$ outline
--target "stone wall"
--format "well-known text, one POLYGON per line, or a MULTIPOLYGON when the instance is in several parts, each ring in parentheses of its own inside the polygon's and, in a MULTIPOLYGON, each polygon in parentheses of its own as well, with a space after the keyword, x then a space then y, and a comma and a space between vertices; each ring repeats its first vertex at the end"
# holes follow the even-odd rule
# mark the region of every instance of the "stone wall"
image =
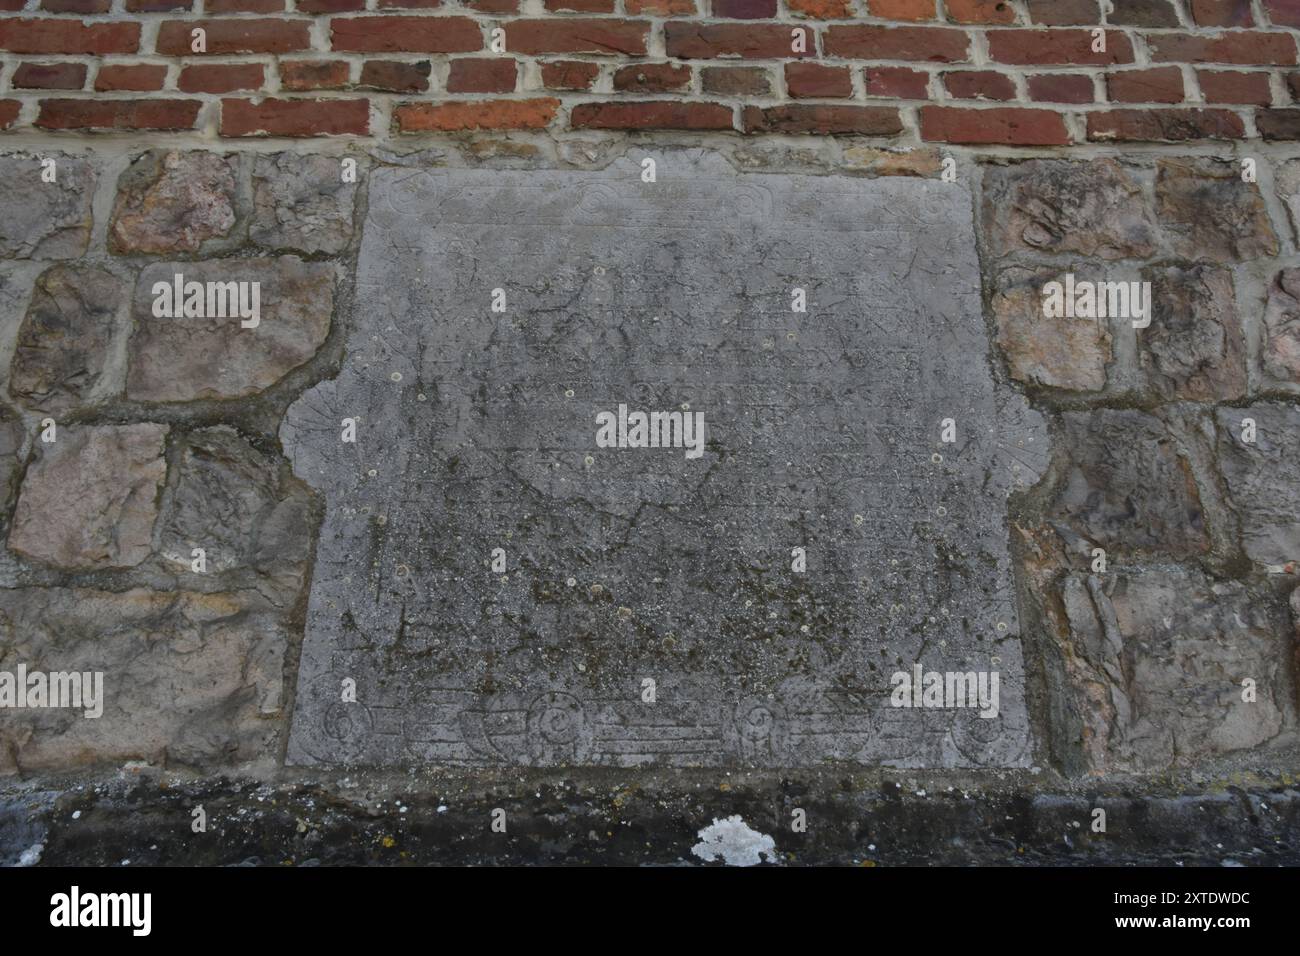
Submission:
MULTIPOLYGON (((358 183, 340 183, 340 154, 115 147, 110 150, 11 151, 4 156, 4 246, 5 524, 2 662, 109 671, 122 689, 100 721, 10 711, 3 726, 5 768, 28 773, 129 759, 197 766, 275 765, 283 748, 321 503, 314 489, 292 473, 278 442, 284 410, 308 385, 336 374, 353 294, 351 279, 368 170, 403 158, 358 152, 358 183), (233 331, 238 319, 181 322, 152 316, 155 281, 232 273, 259 277, 266 309, 258 336, 233 331), (58 183, 40 186, 41 158, 56 160, 58 183), (194 573, 192 549, 205 547, 206 573, 194 573)), ((1046 478, 1014 500, 1008 532, 1016 554, 1041 761, 1069 774, 1161 771, 1295 746, 1296 691, 1291 597, 1300 538, 1300 482, 1292 465, 1297 446, 1296 234, 1290 211, 1300 199, 1300 161, 1259 157, 1257 182, 1243 182, 1236 159, 1157 154, 1060 159, 959 155, 961 174, 975 188, 987 309, 999 370, 1048 415, 1053 450, 1046 478), (1066 272, 1149 279, 1155 308, 1151 327, 1042 317, 1038 290, 1066 272), (1250 677, 1258 686, 1258 702, 1242 704, 1240 682, 1250 677), (1254 445, 1239 440, 1245 418, 1258 427, 1254 445), (1094 573, 1097 547, 1106 553, 1105 572, 1094 573)), ((841 151, 718 144, 736 167, 853 172, 841 151)), ((441 146, 436 163, 480 165, 485 148, 528 144, 476 139, 441 146)), ((938 176, 938 157, 924 153, 870 154, 911 175, 938 176)), ((559 142, 561 155, 614 155, 628 148, 614 139, 559 142)))
MULTIPOLYGON (((715 157, 738 174, 798 173, 865 183, 898 175, 968 195, 976 229, 992 374, 1044 417, 1051 446, 1027 471, 1043 477, 1013 494, 1004 526, 1015 567, 1005 587, 1019 614, 1031 748, 1011 787, 1018 794, 1123 786, 1127 795, 1233 786, 1292 789, 1300 761, 1297 630, 1300 619, 1300 157, 1284 142, 1297 134, 1299 6, 1288 2, 1120 2, 1103 16, 1094 2, 715 2, 703 18, 692 2, 472 3, 453 9, 353 2, 153 2, 11 2, 0 31, 0 393, 0 670, 77 670, 112 675, 101 719, 62 710, 0 710, 0 777, 23 792, 71 788, 118 768, 281 781, 299 778, 285 762, 326 497, 281 443, 288 409, 312 387, 341 375, 360 312, 375 305, 355 284, 374 171, 444 169, 601 171, 645 155, 715 157), (181 322, 155 314, 156 287, 182 272, 187 280, 257 279, 264 304, 256 335, 235 317, 181 322), (1150 282, 1151 324, 1044 317, 1042 288, 1068 273, 1082 280, 1150 282), (784 47, 792 25, 809 31, 809 57, 793 59, 784 47), (207 55, 188 52, 190 28, 207 28, 207 55), (1107 53, 1089 53, 1093 24, 1107 26, 1107 53), (498 23, 506 28, 506 54, 487 46, 498 23)), ((921 789, 951 778, 920 770, 906 779, 921 789)), ((313 772, 333 781, 352 769, 343 762, 313 772)), ((646 785, 680 790, 689 776, 646 785)), ((1269 839, 1294 839, 1294 821, 1269 839)))

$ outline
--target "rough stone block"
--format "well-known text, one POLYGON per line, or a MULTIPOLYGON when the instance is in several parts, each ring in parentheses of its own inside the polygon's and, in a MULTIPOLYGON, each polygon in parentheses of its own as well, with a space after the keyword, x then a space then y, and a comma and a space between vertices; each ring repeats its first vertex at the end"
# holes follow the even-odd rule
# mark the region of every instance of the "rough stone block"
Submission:
POLYGON ((1139 184, 1125 168, 1110 158, 1085 162, 1040 160, 989 168, 984 174, 983 215, 986 238, 994 255, 1025 252, 1077 254, 1108 259, 1149 257, 1156 250, 1153 220, 1139 184))
POLYGON ((43 273, 37 281, 28 311, 19 329, 15 353, 10 368, 10 395, 29 408, 54 412, 76 410, 108 396, 116 383, 108 375, 114 344, 124 332, 125 307, 129 296, 126 282, 104 269, 80 265, 58 265, 43 273))
POLYGON ((0 258, 21 259, 72 259, 84 254, 89 241, 93 217, 92 206, 97 175, 95 167, 86 159, 56 152, 38 154, 17 152, 0 155, 0 258), (44 182, 42 160, 54 159, 55 182, 44 182))
POLYGON ((1286 269, 1277 274, 1269 290, 1263 325, 1262 364, 1264 373, 1275 381, 1292 385, 1300 385, 1300 269, 1286 269))
POLYGON ((289 642, 282 618, 242 593, 223 594, 168 593, 135 588, 120 592, 58 587, 0 589, 0 669, 11 673, 22 663, 28 671, 102 673, 103 714, 91 719, 83 709, 59 708, 8 710, 0 728, 0 771, 62 770, 95 763, 140 760, 207 767, 229 763, 249 763, 273 757, 281 723, 273 718, 283 706, 283 664, 289 642))
POLYGON ((10 549, 31 560, 66 569, 99 570, 136 566, 150 554, 158 495, 167 470, 163 455, 167 426, 149 423, 128 425, 62 426, 53 443, 38 443, 41 452, 29 468, 23 482, 8 543, 10 549))
MULTIPOLYGON (((253 169, 254 210, 250 230, 250 239, 265 248, 316 253, 336 254, 346 250, 352 235, 352 222, 357 182, 343 182, 340 158, 290 153, 256 156, 253 169)), ((361 179, 365 160, 357 157, 357 178, 361 179)))
POLYGON ((1143 278, 1152 283, 1152 314, 1150 326, 1137 332, 1140 360, 1150 384, 1161 397, 1183 400, 1216 402, 1237 399, 1246 393, 1246 379, 1244 338, 1236 307, 1231 273, 1226 269, 1202 265, 1157 267, 1144 271, 1143 278))
POLYGON ((278 583, 290 601, 303 585, 312 542, 311 506, 307 489, 289 475, 288 464, 279 456, 260 451, 233 429, 225 426, 194 431, 178 441, 177 478, 164 500, 159 549, 164 559, 183 569, 190 569, 193 548, 204 548, 208 574, 250 568, 278 583))
POLYGON ((1021 382, 1079 392, 1100 391, 1106 386, 1106 370, 1113 357, 1113 337, 1108 320, 1044 316, 1043 289, 1048 282, 1061 281, 1061 270, 1011 268, 998 273, 991 302, 997 326, 997 344, 1006 358, 1011 376, 1021 382))
POLYGON ((312 358, 328 336, 333 308, 335 272, 331 263, 306 262, 292 255, 268 259, 229 259, 187 263, 155 263, 142 270, 134 296, 135 331, 129 344, 127 395, 131 400, 159 402, 238 398, 263 391, 312 358), (176 277, 183 276, 183 287, 192 282, 203 283, 205 290, 213 284, 257 283, 260 311, 256 325, 245 327, 245 320, 229 308, 224 318, 205 304, 202 316, 158 317, 154 313, 156 283, 175 287, 176 277))
POLYGON ((1239 164, 1208 158, 1160 159, 1157 164, 1156 191, 1157 215, 1175 253, 1185 258, 1222 262, 1245 260, 1277 255, 1279 247, 1257 184, 1243 182, 1239 164))
POLYGON ((152 151, 136 159, 120 179, 109 231, 111 246, 118 253, 174 254, 198 252, 207 241, 227 236, 236 224, 238 163, 237 158, 206 151, 152 151))
POLYGON ((1218 460, 1231 505, 1239 520, 1242 546, 1247 556, 1258 563, 1278 565, 1300 560, 1300 469, 1300 409, 1288 404, 1267 402, 1236 408, 1219 408, 1216 413, 1218 426, 1218 460), (1245 419, 1254 421, 1254 442, 1243 441, 1245 419))
POLYGON ((1291 650, 1285 611, 1270 596, 1253 593, 1239 581, 1218 582, 1195 570, 1181 567, 1159 567, 1100 576, 1068 575, 1060 592, 1066 621, 1061 670, 1052 677, 1057 740, 1065 749, 1065 765, 1074 772, 1148 772, 1192 766, 1242 751, 1295 741, 1295 703, 1290 664, 1291 650), (1256 700, 1243 700, 1243 681, 1254 680, 1256 700))
POLYGON ((1051 510, 1052 518, 1110 553, 1151 553, 1189 556, 1204 553, 1210 546, 1202 505, 1189 455, 1161 419, 1137 410, 1103 409, 1090 412, 1069 412, 1061 415, 1061 434, 1055 444, 1067 457, 1067 464, 1051 510))

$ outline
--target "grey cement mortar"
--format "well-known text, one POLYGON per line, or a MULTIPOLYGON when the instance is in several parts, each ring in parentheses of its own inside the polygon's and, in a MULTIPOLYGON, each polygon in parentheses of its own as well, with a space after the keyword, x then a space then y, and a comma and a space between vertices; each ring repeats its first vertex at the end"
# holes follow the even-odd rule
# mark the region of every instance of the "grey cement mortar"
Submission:
POLYGON ((1006 533, 1006 495, 1039 479, 1048 448, 1041 418, 992 376, 968 191, 917 180, 737 173, 716 156, 662 152, 654 185, 631 158, 592 172, 372 169, 353 312, 340 375, 311 389, 289 409, 280 437, 296 471, 327 501, 310 600, 288 759, 296 765, 811 766, 826 760, 904 767, 1027 767, 1032 746, 1006 533), (1001 715, 989 721, 968 710, 891 708, 889 675, 919 662, 928 670, 998 671, 1001 715), (679 449, 597 449, 595 415, 623 403, 631 410, 704 412, 708 448, 692 461, 679 449), (790 312, 790 289, 807 289, 808 313, 790 312), (957 443, 940 443, 941 419, 957 420, 957 443), (807 548, 808 572, 791 571, 791 548, 807 548), (357 420, 358 442, 340 442, 342 419, 357 420), (507 312, 489 311, 493 288, 506 290, 507 312), (491 572, 492 549, 507 552, 506 574, 491 572), (342 681, 356 681, 357 703, 341 701, 342 681), (642 701, 645 678, 656 681, 656 702, 642 701))

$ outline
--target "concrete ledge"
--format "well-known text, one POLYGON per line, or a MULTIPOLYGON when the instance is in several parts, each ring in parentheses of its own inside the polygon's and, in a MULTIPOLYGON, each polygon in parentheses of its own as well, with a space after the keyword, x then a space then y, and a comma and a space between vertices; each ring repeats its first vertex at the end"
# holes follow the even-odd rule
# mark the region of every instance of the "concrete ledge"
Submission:
POLYGON ((733 815, 774 842, 779 863, 786 865, 1124 865, 1269 866, 1300 864, 1300 787, 1286 778, 1245 775, 1205 782, 1196 790, 1173 784, 1158 793, 1139 793, 1113 781, 1092 791, 1017 773, 978 785, 970 776, 857 775, 828 771, 773 774, 676 773, 659 775, 585 771, 568 775, 541 773, 476 774, 471 778, 358 776, 327 782, 305 778, 275 782, 126 772, 80 783, 68 791, 16 785, 0 792, 0 864, 13 865, 24 855, 36 865, 425 865, 562 864, 695 865, 700 829, 733 815), (1093 833, 1090 826, 1095 808, 1106 810, 1106 833, 1093 833), (794 809, 806 811, 807 832, 791 832, 794 809), (207 832, 192 833, 193 809, 203 807, 207 832), (491 831, 493 810, 505 810, 506 833, 491 831))

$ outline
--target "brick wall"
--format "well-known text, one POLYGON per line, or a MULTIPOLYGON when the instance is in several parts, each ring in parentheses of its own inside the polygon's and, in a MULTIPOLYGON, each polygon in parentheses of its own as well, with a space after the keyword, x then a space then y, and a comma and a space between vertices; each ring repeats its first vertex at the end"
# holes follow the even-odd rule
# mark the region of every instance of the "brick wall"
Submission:
POLYGON ((384 139, 437 132, 483 129, 658 129, 870 136, 883 141, 1055 146, 1094 141, 1295 140, 1300 134, 1299 0, 574 0, 0 0, 0 129, 197 131, 223 137, 335 135, 384 139))

